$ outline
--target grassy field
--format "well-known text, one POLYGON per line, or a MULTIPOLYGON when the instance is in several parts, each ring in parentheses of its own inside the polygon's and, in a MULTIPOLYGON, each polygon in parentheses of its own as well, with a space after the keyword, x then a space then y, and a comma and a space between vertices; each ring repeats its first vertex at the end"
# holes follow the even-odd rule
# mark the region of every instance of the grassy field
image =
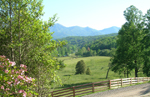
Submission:
MULTIPOLYGON (((57 72, 59 73, 58 74, 62 80, 62 81, 64 85, 64 86, 60 88, 64 88, 78 85, 83 84, 94 82, 97 82, 105 80, 120 78, 124 78, 123 74, 119 75, 118 73, 114 73, 114 72, 110 70, 109 72, 108 79, 106 79, 106 74, 108 69, 108 65, 110 61, 110 57, 100 56, 95 56, 91 57, 86 57, 78 58, 64 57, 57 58, 60 60, 64 60, 64 63, 68 65, 67 66, 61 70, 57 72), (75 75, 75 67, 78 61, 81 61, 79 60, 84 60, 85 63, 87 67, 89 67, 91 71, 91 75, 85 75, 87 74, 79 75, 81 74, 75 75)), ((132 76, 132 74, 128 77, 134 76, 134 72, 132 76)))

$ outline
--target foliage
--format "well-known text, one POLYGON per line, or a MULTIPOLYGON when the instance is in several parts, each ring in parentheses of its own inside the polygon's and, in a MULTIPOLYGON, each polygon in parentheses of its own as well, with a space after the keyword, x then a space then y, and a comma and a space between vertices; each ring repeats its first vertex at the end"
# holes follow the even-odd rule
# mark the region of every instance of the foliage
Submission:
POLYGON ((0 74, 1 72, 0 79, 0 87, 1 87, 0 91, 0 95, 5 97, 8 96, 14 97, 18 96, 16 97, 22 96, 24 97, 29 96, 33 96, 31 95, 36 94, 33 90, 32 88, 33 88, 35 84, 34 84, 35 79, 30 77, 28 77, 23 73, 27 72, 27 68, 26 67, 28 66, 21 64, 20 65, 20 69, 15 66, 17 64, 14 62, 12 62, 4 56, 0 56, 0 74))
MULTIPOLYGON (((110 34, 108 35, 91 36, 85 36, 87 37, 83 36, 84 37, 80 36, 73 36, 60 39, 60 40, 64 40, 68 42, 69 43, 61 48, 57 48, 57 54, 55 54, 56 57, 58 53, 58 57, 65 56, 70 56, 70 54, 74 54, 74 52, 76 56, 93 56, 97 55, 101 56, 101 53, 97 51, 101 50, 99 51, 103 52, 103 50, 108 49, 111 51, 111 48, 116 48, 116 35, 118 34, 110 34), (87 52, 91 50, 92 50, 91 52, 87 52), (90 50, 87 49, 90 48, 90 50)), ((108 54, 103 53, 104 56, 110 56, 109 52, 108 54)))
POLYGON ((83 60, 82 60, 78 61, 78 63, 76 65, 75 70, 76 68, 76 73, 74 74, 84 74, 86 70, 86 65, 83 60))
POLYGON ((150 9, 149 9, 146 14, 145 17, 146 17, 146 21, 145 25, 146 23, 146 28, 144 30, 146 35, 145 36, 142 41, 144 44, 142 48, 144 52, 143 56, 144 60, 143 73, 147 75, 148 76, 150 76, 150 40, 149 42, 150 38, 150 9))
POLYGON ((87 76, 88 75, 91 75, 91 72, 89 66, 86 71, 87 76))
POLYGON ((52 87, 51 87, 53 83, 59 82, 59 78, 55 72, 61 68, 60 64, 57 59, 51 56, 52 51, 56 49, 58 47, 65 45, 65 42, 57 41, 56 43, 56 41, 52 39, 52 33, 50 33, 50 31, 49 27, 54 25, 54 24, 57 20, 56 14, 47 21, 43 21, 41 18, 43 15, 42 9, 43 10, 42 0, 17 0, 19 1, 13 0, 1 0, 0 3, 0 33, 0 55, 4 55, 10 59, 10 60, 15 61, 17 65, 15 66, 19 67, 19 64, 27 64, 27 67, 28 71, 26 74, 37 79, 36 84, 38 85, 35 89, 36 92, 38 92, 39 96, 47 96, 49 93, 52 87))
POLYGON ((111 67, 113 71, 117 72, 118 71, 120 73, 125 72, 127 73, 127 77, 131 70, 135 69, 135 77, 138 77, 138 73, 140 69, 141 67, 142 69, 143 60, 142 56, 143 54, 142 47, 143 43, 142 41, 145 34, 143 30, 144 26, 144 18, 141 11, 136 8, 136 7, 132 5, 124 11, 124 15, 127 21, 122 27, 119 32, 118 34, 117 47, 116 54, 113 56, 112 61, 112 67, 111 67))

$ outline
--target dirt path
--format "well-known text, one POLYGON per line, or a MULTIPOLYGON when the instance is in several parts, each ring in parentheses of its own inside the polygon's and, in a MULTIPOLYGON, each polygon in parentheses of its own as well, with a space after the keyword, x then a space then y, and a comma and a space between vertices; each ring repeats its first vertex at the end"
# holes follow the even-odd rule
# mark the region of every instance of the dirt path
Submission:
POLYGON ((82 97, 150 97, 150 83, 146 83, 146 84, 135 85, 133 86, 125 87, 112 90, 110 90, 102 92, 97 93, 84 96, 82 97))

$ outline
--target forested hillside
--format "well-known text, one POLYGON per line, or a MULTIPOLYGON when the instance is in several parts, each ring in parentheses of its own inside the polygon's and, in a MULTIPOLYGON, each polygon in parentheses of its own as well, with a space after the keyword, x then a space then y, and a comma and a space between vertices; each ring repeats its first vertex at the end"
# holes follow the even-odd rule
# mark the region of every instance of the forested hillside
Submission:
POLYGON ((93 56, 97 55, 102 56, 110 56, 111 54, 112 49, 115 48, 116 48, 116 39, 117 33, 113 33, 113 34, 104 35, 94 36, 73 36, 60 39, 61 41, 64 40, 69 43, 61 48, 60 47, 55 50, 53 54, 55 56, 69 56, 73 54, 75 54, 77 56, 93 56))

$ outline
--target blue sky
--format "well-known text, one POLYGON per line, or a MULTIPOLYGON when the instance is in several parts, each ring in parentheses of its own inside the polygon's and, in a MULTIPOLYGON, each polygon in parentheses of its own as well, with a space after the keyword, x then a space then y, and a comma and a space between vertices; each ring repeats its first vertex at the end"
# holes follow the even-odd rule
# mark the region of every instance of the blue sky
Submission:
POLYGON ((143 12, 144 15, 150 7, 150 0, 43 0, 43 5, 45 6, 43 11, 45 12, 44 16, 42 17, 44 21, 46 21, 55 14, 57 13, 57 17, 59 18, 57 22, 67 27, 74 26, 88 27, 93 28, 99 30, 106 28, 108 28, 114 26, 121 27, 126 21, 123 15, 123 11, 128 7, 131 5, 133 5, 143 12))

